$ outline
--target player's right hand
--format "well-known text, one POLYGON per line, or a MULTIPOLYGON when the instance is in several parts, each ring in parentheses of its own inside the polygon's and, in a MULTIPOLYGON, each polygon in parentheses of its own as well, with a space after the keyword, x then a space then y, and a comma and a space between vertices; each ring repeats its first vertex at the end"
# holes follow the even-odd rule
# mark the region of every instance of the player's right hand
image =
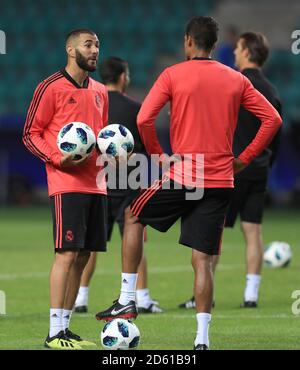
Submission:
POLYGON ((66 156, 62 156, 60 162, 61 168, 63 168, 74 167, 79 166, 86 162, 88 160, 89 156, 83 157, 82 159, 76 160, 73 159, 73 155, 71 154, 70 154, 66 156))

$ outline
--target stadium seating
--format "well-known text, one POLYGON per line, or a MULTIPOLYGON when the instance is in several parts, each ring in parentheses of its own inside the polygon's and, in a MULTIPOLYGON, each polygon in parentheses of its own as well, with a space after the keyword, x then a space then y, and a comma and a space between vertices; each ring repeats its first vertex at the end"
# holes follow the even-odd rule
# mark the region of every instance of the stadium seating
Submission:
MULTIPOLYGON (((111 55, 118 55, 128 60, 131 66, 132 83, 133 87, 147 88, 155 69, 157 57, 161 54, 168 54, 176 56, 181 50, 182 35, 186 21, 195 14, 213 14, 214 2, 209 0, 159 0, 112 0, 108 1, 100 0, 78 0, 71 3, 57 0, 42 0, 38 2, 31 0, 24 1, 18 0, 4 0, 1 9, 1 27, 7 35, 7 54, 0 57, 0 69, 5 72, 0 87, 0 114, 17 113, 24 114, 31 98, 34 87, 42 79, 64 66, 66 61, 63 41, 67 32, 72 29, 82 27, 92 28, 99 36, 101 45, 100 60, 111 55), (7 86, 15 86, 9 90, 7 86)), ((273 52, 266 70, 267 74, 278 88, 285 104, 288 114, 293 117, 299 116, 299 95, 297 91, 299 84, 299 74, 297 70, 298 59, 287 50, 278 50, 273 52), (282 65, 286 66, 283 74, 282 65)), ((93 74, 96 79, 98 74, 93 74)))
POLYGON ((71 3, 54 0, 42 0, 38 2, 31 0, 24 1, 18 0, 4 0, 5 5, 1 7, 1 27, 7 35, 7 54, 0 57, 0 69, 5 71, 4 80, 0 87, 0 104, 1 114, 12 113, 24 113, 24 108, 28 105, 34 88, 39 81, 64 66, 66 61, 63 42, 67 32, 75 28, 87 27, 93 29, 99 36, 101 44, 101 59, 108 56, 117 55, 127 59, 131 66, 133 86, 146 87, 149 77, 155 66, 156 57, 160 52, 177 54, 182 39, 183 25, 189 17, 195 14, 204 14, 210 11, 213 3, 208 0, 203 1, 189 0, 184 2, 180 0, 112 0, 108 1, 100 0, 78 0, 71 3), (14 86, 13 90, 8 91, 7 83, 14 86))

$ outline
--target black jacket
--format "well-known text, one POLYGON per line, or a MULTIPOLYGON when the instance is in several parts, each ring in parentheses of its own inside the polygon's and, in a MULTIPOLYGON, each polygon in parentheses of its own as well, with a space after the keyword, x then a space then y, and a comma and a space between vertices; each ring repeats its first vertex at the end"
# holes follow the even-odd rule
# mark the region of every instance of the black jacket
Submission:
MULTIPOLYGON (((251 113, 242 107, 241 108, 238 117, 237 127, 235 132, 233 146, 233 152, 235 157, 239 156, 255 137, 260 127, 261 123, 259 119, 251 113)), ((279 130, 268 147, 257 157, 242 171, 235 176, 237 177, 251 179, 260 179, 268 176, 268 172, 275 158, 279 145, 280 130, 279 130)), ((249 69, 244 69, 242 73, 251 81, 253 85, 275 108, 281 115, 281 103, 276 89, 267 79, 259 69, 249 69)))

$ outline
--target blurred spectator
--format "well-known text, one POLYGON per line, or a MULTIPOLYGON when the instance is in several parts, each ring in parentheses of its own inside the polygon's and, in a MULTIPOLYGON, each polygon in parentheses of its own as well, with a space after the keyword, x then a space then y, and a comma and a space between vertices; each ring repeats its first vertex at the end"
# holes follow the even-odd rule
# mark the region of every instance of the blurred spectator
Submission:
POLYGON ((224 39, 223 44, 222 42, 217 50, 217 52, 216 59, 220 62, 230 67, 235 69, 235 62, 234 51, 238 37, 239 33, 237 28, 233 25, 228 25, 225 31, 224 39))
POLYGON ((26 206, 30 204, 31 204, 32 198, 32 187, 30 183, 27 178, 21 175, 12 175, 9 179, 8 184, 9 192, 8 199, 8 203, 11 205, 26 206))

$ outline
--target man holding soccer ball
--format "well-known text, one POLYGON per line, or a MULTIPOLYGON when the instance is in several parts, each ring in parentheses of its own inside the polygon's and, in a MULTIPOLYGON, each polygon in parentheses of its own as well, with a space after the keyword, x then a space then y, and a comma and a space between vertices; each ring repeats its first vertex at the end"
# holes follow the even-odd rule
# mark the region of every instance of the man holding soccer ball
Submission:
POLYGON ((55 256, 50 275, 50 327, 48 336, 45 341, 45 346, 54 349, 80 349, 86 346, 97 346, 93 343, 84 340, 69 330, 69 325, 72 311, 79 287, 81 274, 89 258, 91 251, 106 251, 106 185, 104 177, 100 182, 96 180, 99 170, 96 164, 97 156, 95 151, 88 156, 76 161, 72 155, 63 156, 57 146, 57 136, 62 127, 71 122, 80 121, 90 126, 93 131, 97 133, 107 124, 108 114, 108 98, 105 86, 89 77, 88 73, 97 70, 99 50, 99 41, 97 35, 89 29, 78 29, 69 33, 66 40, 67 65, 65 69, 54 74, 39 84, 35 91, 27 116, 23 136, 24 145, 35 155, 45 162, 46 166, 48 182, 48 190, 51 202, 53 219, 53 232, 55 247, 55 256))

